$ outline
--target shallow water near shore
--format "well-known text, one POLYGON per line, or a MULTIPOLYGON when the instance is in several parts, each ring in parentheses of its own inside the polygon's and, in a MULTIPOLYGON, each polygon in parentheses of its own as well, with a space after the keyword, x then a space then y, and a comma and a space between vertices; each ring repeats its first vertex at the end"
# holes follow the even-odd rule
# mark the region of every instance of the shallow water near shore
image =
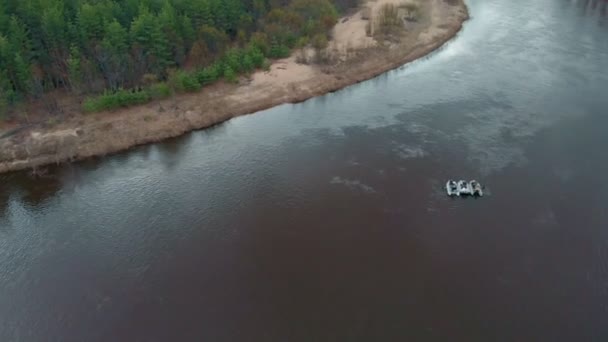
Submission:
POLYGON ((37 179, 23 172, 0 176, 0 341, 137 341, 198 340, 219 341, 325 341, 468 340, 579 341, 608 339, 608 158, 608 6, 605 1, 540 0, 536 1, 470 0, 471 19, 457 38, 430 56, 372 80, 296 105, 285 105, 163 143, 142 147, 119 155, 53 168, 37 179), (442 190, 447 178, 475 178, 488 187, 483 199, 449 199, 442 190))

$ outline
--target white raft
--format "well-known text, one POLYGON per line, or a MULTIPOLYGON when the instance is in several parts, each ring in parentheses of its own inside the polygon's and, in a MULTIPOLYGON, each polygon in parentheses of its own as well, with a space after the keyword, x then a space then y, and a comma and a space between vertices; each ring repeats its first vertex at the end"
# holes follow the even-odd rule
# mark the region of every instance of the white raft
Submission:
POLYGON ((483 188, 480 183, 475 180, 471 180, 470 182, 464 181, 466 180, 461 180, 457 182, 453 180, 448 180, 446 183, 446 191, 449 196, 479 196, 479 197, 483 196, 483 188))
POLYGON ((449 180, 446 184, 446 191, 449 197, 450 196, 459 196, 458 187, 457 183, 455 181, 451 180, 449 180))

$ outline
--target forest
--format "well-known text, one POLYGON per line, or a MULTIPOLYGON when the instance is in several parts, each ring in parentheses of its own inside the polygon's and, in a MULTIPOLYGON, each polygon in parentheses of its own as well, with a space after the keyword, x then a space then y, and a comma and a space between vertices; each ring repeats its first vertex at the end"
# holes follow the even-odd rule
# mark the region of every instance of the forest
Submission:
POLYGON ((2 0, 0 4, 0 119, 17 118, 24 104, 34 101, 42 102, 45 115, 59 116, 63 113, 53 94, 60 92, 84 98, 81 109, 86 112, 113 109, 146 102, 178 92, 196 91, 220 79, 235 83, 239 75, 264 67, 268 59, 286 57, 292 49, 312 44, 320 48, 327 43, 329 31, 335 24, 340 13, 356 5, 357 0, 2 0))

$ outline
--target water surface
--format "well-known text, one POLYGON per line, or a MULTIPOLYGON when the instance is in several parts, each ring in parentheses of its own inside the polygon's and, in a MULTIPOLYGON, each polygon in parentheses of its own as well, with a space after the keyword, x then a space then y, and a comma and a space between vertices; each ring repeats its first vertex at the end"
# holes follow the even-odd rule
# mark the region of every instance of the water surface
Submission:
POLYGON ((469 0, 472 20, 455 40, 427 58, 345 90, 296 105, 285 105, 176 139, 107 158, 54 168, 40 178, 21 173, 0 176, 0 341, 400 341, 411 340, 470 341, 608 341, 608 157, 608 4, 604 1, 532 0, 469 0), (484 199, 448 199, 442 188, 448 178, 475 178, 488 186, 484 199))

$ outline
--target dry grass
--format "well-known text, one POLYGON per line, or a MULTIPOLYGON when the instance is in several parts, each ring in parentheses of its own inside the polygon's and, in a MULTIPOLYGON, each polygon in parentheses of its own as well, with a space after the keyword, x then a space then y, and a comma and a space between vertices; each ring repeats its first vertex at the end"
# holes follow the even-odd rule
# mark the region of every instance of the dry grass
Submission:
POLYGON ((399 9, 401 9, 405 12, 404 17, 404 19, 411 21, 416 21, 419 19, 420 15, 421 8, 419 7, 421 6, 416 3, 410 2, 405 2, 399 5, 399 9))
POLYGON ((420 18, 423 11, 420 5, 417 2, 407 1, 398 4, 390 3, 386 3, 381 5, 378 12, 370 22, 368 29, 368 35, 393 36, 388 38, 394 38, 405 30, 406 27, 405 22, 417 22, 420 18))
POLYGON ((399 16, 399 12, 398 7, 392 4, 384 4, 380 9, 376 20, 378 32, 383 33, 388 33, 403 27, 402 22, 399 16))

